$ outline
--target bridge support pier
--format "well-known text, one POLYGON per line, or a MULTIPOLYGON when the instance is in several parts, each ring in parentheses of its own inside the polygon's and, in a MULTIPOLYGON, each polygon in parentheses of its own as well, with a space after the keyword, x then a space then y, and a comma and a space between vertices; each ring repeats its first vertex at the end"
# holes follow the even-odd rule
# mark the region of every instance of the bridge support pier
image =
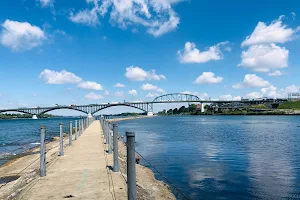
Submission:
POLYGON ((94 116, 90 113, 88 113, 87 117, 90 118, 92 118, 94 116))
POLYGON ((38 119, 37 115, 33 115, 32 118, 33 119, 38 119))

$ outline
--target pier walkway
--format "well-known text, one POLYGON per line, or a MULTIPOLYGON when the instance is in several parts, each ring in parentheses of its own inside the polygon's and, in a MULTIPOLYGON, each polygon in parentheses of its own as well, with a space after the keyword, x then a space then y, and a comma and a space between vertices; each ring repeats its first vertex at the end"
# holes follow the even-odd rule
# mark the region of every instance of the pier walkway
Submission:
POLYGON ((107 166, 113 166, 113 158, 112 154, 106 154, 100 121, 94 121, 75 142, 73 140, 73 145, 65 149, 64 156, 58 158, 47 171, 47 175, 45 177, 41 177, 29 184, 23 193, 20 198, 27 200, 44 200, 49 199, 53 200, 62 199, 87 200, 92 199, 102 200, 119 199, 127 199, 127 187, 125 182, 120 173, 121 172, 112 172, 107 166))

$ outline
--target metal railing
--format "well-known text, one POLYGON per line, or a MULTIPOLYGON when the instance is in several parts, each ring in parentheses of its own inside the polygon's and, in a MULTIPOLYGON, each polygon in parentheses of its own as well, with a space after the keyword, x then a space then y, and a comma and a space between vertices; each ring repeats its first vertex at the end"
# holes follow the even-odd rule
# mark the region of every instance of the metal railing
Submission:
MULTIPOLYGON (((70 120, 69 127, 69 131, 68 135, 69 139, 69 146, 72 146, 73 142, 73 132, 74 134, 74 140, 78 140, 78 139, 83 133, 92 123, 96 119, 93 117, 91 118, 85 118, 77 120, 75 120, 75 125, 73 128, 73 124, 70 120)), ((45 125, 41 125, 40 130, 40 175, 41 177, 46 176, 46 146, 45 142, 46 134, 46 127, 45 125)), ((59 146, 59 156, 64 156, 64 131, 63 133, 64 128, 64 124, 60 122, 59 126, 60 128, 59 141, 59 145, 52 148, 55 148, 59 146)))

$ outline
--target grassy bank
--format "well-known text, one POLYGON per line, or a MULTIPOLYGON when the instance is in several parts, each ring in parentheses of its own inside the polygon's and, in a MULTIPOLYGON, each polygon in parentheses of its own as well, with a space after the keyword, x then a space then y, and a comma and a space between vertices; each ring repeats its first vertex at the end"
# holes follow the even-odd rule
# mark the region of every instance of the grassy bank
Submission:
POLYGON ((286 102, 282 104, 277 108, 281 109, 298 109, 296 110, 300 109, 300 101, 289 101, 291 102, 286 102))

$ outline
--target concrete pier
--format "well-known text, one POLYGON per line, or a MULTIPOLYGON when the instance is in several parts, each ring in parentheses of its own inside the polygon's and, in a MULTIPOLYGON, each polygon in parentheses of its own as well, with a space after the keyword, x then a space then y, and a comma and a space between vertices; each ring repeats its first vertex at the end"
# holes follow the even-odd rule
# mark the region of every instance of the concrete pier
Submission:
POLYGON ((105 152, 107 149, 104 143, 99 121, 94 121, 77 140, 73 141, 73 145, 66 148, 64 156, 57 159, 52 165, 47 168, 47 176, 39 178, 28 185, 21 195, 21 199, 33 200, 50 199, 55 200, 69 198, 78 200, 97 199, 127 199, 127 185, 119 172, 112 172, 111 168, 113 165, 113 155, 105 152))

